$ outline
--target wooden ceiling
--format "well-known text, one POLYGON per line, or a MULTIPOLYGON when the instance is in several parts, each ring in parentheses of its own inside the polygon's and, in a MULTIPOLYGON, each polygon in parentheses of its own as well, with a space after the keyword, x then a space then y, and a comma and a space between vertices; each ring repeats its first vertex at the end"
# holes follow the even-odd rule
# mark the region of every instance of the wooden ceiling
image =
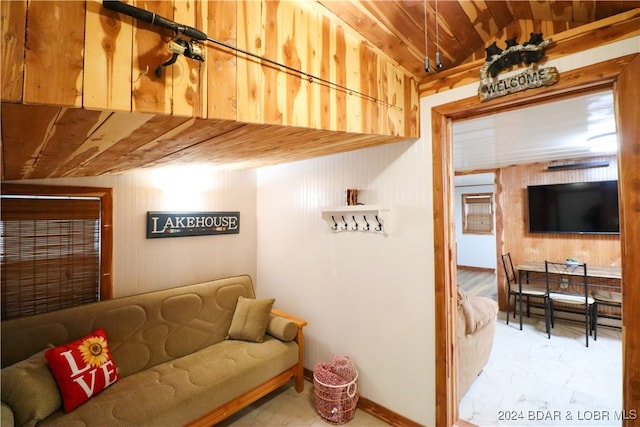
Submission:
MULTIPOLYGON (((398 137, 337 132, 278 126, 249 124, 137 113, 119 113, 37 105, 25 105, 2 103, 2 180, 12 180, 70 176, 93 176, 173 163, 204 162, 235 167, 255 167, 304 159, 398 141, 398 137)), ((553 1, 475 1, 427 0, 427 26, 428 52, 433 67, 438 49, 444 70, 484 57, 484 48, 493 41, 517 36, 520 43, 527 40, 525 29, 551 35, 639 7, 640 1, 597 1, 593 0, 553 1), (438 26, 436 30, 436 9, 438 26)), ((349 1, 318 0, 323 5, 414 76, 417 83, 439 78, 437 72, 425 73, 424 0, 349 1)))
MULTIPOLYGON (((561 32, 640 7, 640 1, 578 0, 557 1, 521 0, 427 0, 427 46, 431 67, 435 67, 435 54, 439 51, 443 71, 486 56, 484 49, 494 41, 498 41, 498 47, 504 47, 504 39, 515 37, 520 44, 528 40, 531 32, 542 32, 545 38, 561 32)), ((434 69, 427 75, 424 70, 425 46, 425 0, 346 1, 317 0, 323 5, 415 76, 418 83, 438 76, 434 69)))
POLYGON ((172 164, 205 163, 234 168, 250 168, 298 160, 377 145, 394 141, 393 137, 330 131, 276 125, 250 124, 233 121, 209 120, 141 113, 107 112, 49 106, 9 104, 2 104, 3 180, 32 179, 72 176, 94 176, 124 172, 134 169, 172 164))

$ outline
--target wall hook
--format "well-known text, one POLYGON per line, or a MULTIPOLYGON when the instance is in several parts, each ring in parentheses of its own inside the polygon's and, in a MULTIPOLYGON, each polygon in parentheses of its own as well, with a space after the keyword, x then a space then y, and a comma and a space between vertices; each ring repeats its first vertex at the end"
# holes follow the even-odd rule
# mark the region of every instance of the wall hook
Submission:
POLYGON ((363 219, 366 225, 362 228, 364 229, 362 230, 369 231, 370 227, 370 226, 366 218, 366 215, 363 215, 363 219))
POLYGON ((352 217, 354 223, 354 227, 353 225, 352 230, 357 231, 359 227, 359 225, 355 217, 355 215, 353 216, 352 217))
POLYGON ((338 225, 336 221, 335 220, 334 216, 332 214, 331 218, 334 224, 330 229, 334 231, 338 229, 338 225))
POLYGON ((344 224, 341 228, 342 230, 346 230, 348 229, 348 225, 344 217, 345 216, 342 216, 342 220, 344 224))
POLYGON ((378 215, 376 215, 375 218, 378 224, 378 225, 375 229, 375 231, 382 231, 383 227, 383 226, 378 217, 378 215))

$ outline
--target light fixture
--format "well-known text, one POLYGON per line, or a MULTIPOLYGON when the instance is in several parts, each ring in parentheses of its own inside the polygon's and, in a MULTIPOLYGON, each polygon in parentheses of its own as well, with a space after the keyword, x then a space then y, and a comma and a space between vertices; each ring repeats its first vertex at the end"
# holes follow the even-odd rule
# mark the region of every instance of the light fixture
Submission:
POLYGON ((607 132, 609 133, 600 134, 592 136, 587 139, 587 143, 590 152, 601 153, 612 153, 617 151, 617 132, 607 132))

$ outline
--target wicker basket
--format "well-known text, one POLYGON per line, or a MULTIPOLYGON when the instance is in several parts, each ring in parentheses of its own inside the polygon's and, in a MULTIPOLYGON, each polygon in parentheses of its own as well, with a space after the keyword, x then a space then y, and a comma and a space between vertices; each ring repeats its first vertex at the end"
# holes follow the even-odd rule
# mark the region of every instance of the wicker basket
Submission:
POLYGON ((343 385, 332 385, 326 384, 317 379, 314 372, 314 389, 317 412, 326 420, 335 424, 343 424, 351 420, 355 415, 356 408, 359 397, 358 387, 356 382, 358 377, 356 370, 355 378, 351 381, 343 385))

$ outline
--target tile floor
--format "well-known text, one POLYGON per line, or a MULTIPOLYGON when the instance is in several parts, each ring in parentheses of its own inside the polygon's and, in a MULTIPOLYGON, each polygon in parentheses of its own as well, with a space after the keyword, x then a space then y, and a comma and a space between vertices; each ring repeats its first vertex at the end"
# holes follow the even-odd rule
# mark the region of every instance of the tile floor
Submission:
MULTIPOLYGON (((579 323, 557 320, 551 339, 547 340, 542 317, 525 318, 524 331, 519 331, 518 322, 505 325, 503 312, 499 314, 493 351, 489 363, 461 401, 459 409, 461 418, 483 427, 494 426, 579 426, 600 427, 619 426, 622 391, 621 383, 622 361, 621 334, 619 329, 600 327, 598 341, 590 340, 589 349, 584 344, 584 331, 579 323)), ((271 394, 219 424, 224 427, 287 426, 321 426, 332 425, 318 414, 315 409, 312 383, 306 381, 304 393, 298 394, 292 386, 271 394)), ((358 409, 354 418, 347 425, 357 427, 384 426, 388 424, 358 409)))
POLYGON ((550 341, 547 337, 543 317, 525 318, 524 330, 520 332, 518 322, 505 323, 502 311, 497 324, 494 345, 489 363, 460 402, 459 410, 461 418, 481 426, 584 426, 597 427, 620 426, 622 394, 622 356, 621 333, 619 329, 599 327, 597 341, 590 340, 586 348, 583 325, 576 322, 557 320, 550 341))
MULTIPOLYGON (((274 392, 217 425, 225 427, 253 427, 286 426, 299 427, 314 426, 312 427, 335 425, 321 418, 315 408, 313 389, 313 384, 305 380, 305 390, 301 393, 296 393, 294 386, 282 388, 280 392, 274 392)), ((354 418, 348 422, 347 426, 362 427, 389 426, 388 424, 362 411, 357 408, 354 418)))

